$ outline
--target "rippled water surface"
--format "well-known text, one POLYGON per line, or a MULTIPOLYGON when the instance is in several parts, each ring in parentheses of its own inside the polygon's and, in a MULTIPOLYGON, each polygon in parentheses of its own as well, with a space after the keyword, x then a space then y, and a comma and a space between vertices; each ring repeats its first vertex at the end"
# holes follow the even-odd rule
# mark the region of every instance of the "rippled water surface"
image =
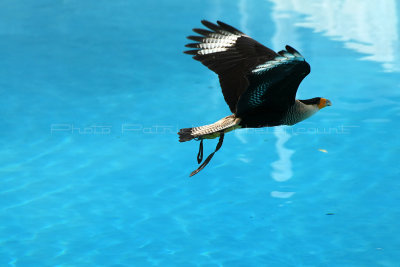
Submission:
MULTIPOLYGON (((3 0, 0 4, 0 123, 0 266, 398 266, 400 259, 400 193, 399 144, 400 90, 400 7, 397 1, 314 1, 308 0, 274 1, 176 1, 105 1, 51 0, 23 1, 3 0), (311 73, 300 86, 298 98, 327 97, 334 104, 297 126, 272 129, 242 130, 227 134, 222 148, 204 170, 192 178, 187 177, 196 166, 197 142, 179 143, 176 133, 179 128, 211 123, 230 113, 220 92, 217 76, 182 52, 193 27, 201 27, 200 19, 225 21, 277 51, 289 44, 300 51, 311 65, 311 73)), ((215 140, 205 142, 206 153, 212 150, 216 144, 215 140)))

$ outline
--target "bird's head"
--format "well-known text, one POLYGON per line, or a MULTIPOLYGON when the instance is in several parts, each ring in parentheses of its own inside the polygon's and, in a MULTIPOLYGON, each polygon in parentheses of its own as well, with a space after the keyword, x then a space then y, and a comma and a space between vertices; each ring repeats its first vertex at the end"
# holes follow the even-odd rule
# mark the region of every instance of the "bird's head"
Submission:
POLYGON ((315 98, 304 100, 299 100, 303 103, 307 105, 314 105, 321 109, 327 106, 331 106, 332 105, 331 101, 325 98, 319 97, 315 97, 315 98))
POLYGON ((325 107, 330 106, 332 105, 331 101, 325 98, 319 98, 318 108, 321 109, 325 107))

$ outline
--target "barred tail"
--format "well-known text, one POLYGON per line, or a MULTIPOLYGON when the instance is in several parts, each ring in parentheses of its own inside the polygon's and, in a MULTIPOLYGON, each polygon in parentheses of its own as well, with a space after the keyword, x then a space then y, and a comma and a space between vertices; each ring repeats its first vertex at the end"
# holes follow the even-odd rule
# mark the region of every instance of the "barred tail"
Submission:
POLYGON ((230 115, 212 124, 198 127, 180 129, 179 133, 179 141, 182 142, 189 141, 195 138, 204 139, 212 139, 220 136, 220 132, 228 132, 235 129, 239 128, 240 119, 234 115, 230 115))

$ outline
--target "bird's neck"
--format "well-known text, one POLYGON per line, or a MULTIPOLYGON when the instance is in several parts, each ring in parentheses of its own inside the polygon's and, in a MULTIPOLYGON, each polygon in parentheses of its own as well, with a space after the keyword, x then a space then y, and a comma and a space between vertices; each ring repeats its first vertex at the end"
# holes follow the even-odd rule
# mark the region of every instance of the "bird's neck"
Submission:
POLYGON ((285 119, 284 124, 289 125, 293 125, 310 117, 314 114, 319 110, 318 106, 313 104, 308 105, 296 100, 294 105, 290 108, 289 109, 287 115, 285 119))

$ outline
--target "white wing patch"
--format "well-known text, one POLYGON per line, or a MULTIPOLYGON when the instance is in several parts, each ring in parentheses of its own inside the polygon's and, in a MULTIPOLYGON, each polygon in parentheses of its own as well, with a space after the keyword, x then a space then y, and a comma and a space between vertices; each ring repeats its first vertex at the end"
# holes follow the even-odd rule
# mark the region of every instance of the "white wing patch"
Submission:
POLYGON ((254 70, 252 70, 252 73, 257 73, 261 71, 267 71, 279 65, 286 64, 292 61, 305 61, 304 57, 297 53, 292 54, 288 52, 284 52, 282 56, 278 56, 274 58, 275 59, 266 62, 260 65, 256 66, 254 70))
POLYGON ((201 42, 196 45, 196 48, 200 48, 197 52, 198 55, 205 55, 220 52, 226 51, 230 48, 234 47, 236 42, 239 37, 243 36, 245 35, 238 35, 230 33, 225 31, 222 32, 209 34, 208 37, 204 37, 201 42))
POLYGON ((200 55, 213 54, 211 53, 222 52, 228 50, 228 48, 224 47, 220 47, 218 48, 204 49, 198 50, 197 54, 200 55))

